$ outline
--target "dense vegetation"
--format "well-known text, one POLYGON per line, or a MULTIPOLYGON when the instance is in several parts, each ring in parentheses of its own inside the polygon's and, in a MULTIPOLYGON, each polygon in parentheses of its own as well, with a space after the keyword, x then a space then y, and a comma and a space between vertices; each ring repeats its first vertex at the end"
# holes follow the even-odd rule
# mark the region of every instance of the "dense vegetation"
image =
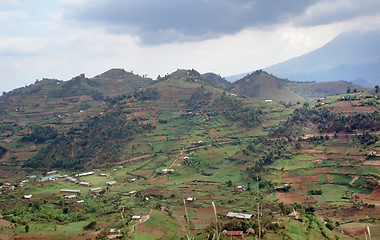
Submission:
POLYGON ((38 126, 32 126, 30 132, 23 136, 21 139, 22 142, 26 142, 43 143, 47 141, 47 140, 54 139, 58 136, 58 133, 56 129, 50 126, 40 126, 36 125, 38 126))
POLYGON ((0 147, 0 157, 6 153, 7 151, 7 149, 1 146, 0 147))
POLYGON ((242 122, 243 126, 251 127, 260 124, 260 115, 262 114, 262 110, 258 108, 255 108, 251 106, 244 106, 241 100, 234 98, 236 97, 227 96, 224 92, 220 98, 216 99, 212 107, 209 112, 211 116, 215 116, 220 115, 226 118, 231 121, 238 122, 242 122))
POLYGON ((43 167, 66 168, 82 168, 91 161, 100 164, 107 162, 110 164, 119 160, 121 146, 132 139, 137 134, 145 130, 149 130, 153 127, 148 124, 141 124, 138 119, 126 120, 121 111, 115 111, 102 116, 95 116, 85 121, 80 128, 72 129, 67 133, 59 136, 51 142, 35 156, 23 164, 26 167, 43 167))
POLYGON ((278 137, 285 136, 295 137, 299 136, 297 130, 300 128, 295 126, 305 125, 309 123, 316 125, 320 133, 334 132, 338 133, 341 132, 352 133, 359 130, 378 131, 380 130, 380 115, 378 111, 367 113, 353 113, 349 115, 333 113, 328 107, 318 108, 305 107, 296 109, 286 121, 279 124, 269 135, 278 137))

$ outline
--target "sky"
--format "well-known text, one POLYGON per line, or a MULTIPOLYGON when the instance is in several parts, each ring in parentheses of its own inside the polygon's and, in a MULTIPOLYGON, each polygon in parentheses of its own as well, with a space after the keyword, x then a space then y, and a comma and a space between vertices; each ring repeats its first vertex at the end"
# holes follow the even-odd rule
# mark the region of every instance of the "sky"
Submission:
POLYGON ((179 69, 194 69, 202 73, 213 72, 222 76, 228 76, 260 69, 312 51, 324 45, 343 32, 375 30, 380 30, 380 1, 374 0, 185 0, 0 0, 0 93, 31 84, 37 79, 50 78, 68 80, 83 73, 88 77, 93 77, 113 68, 122 68, 140 75, 146 74, 153 79, 179 69))

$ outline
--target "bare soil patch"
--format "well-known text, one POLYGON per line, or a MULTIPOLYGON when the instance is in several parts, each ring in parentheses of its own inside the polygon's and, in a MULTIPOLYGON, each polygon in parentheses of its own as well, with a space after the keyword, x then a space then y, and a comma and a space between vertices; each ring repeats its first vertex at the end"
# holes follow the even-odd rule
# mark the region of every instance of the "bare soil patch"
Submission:
POLYGON ((211 195, 199 195, 201 196, 197 196, 197 199, 202 201, 203 200, 211 200, 212 199, 211 195))
POLYGON ((351 112, 355 109, 354 108, 351 104, 350 102, 344 102, 342 103, 337 103, 333 110, 332 111, 336 113, 344 113, 351 112))
POLYGON ((364 165, 371 166, 380 166, 380 160, 372 160, 370 161, 366 161, 362 164, 364 165))
POLYGON ((286 177, 282 178, 281 182, 284 183, 290 183, 294 184, 303 185, 304 182, 320 182, 320 180, 318 176, 314 175, 309 175, 311 176, 304 176, 290 177, 286 177))
POLYGON ((11 237, 4 234, 0 234, 0 239, 5 240, 10 240, 11 238, 11 237))
POLYGON ((154 136, 155 140, 160 141, 165 141, 167 138, 167 136, 155 136, 155 138, 154 136))
POLYGON ((35 239, 43 240, 60 239, 65 239, 65 236, 63 235, 48 235, 50 236, 36 235, 29 234, 27 235, 16 235, 14 236, 14 240, 37 240, 35 239))
POLYGON ((295 202, 297 202, 306 203, 308 199, 307 200, 305 196, 297 196, 294 194, 290 192, 277 192, 276 197, 277 197, 279 202, 283 202, 285 204, 291 204, 295 202))
POLYGON ((244 153, 240 152, 238 153, 232 157, 234 158, 232 159, 237 159, 239 157, 243 155, 243 154, 244 153))
POLYGON ((367 232, 367 229, 365 228, 360 227, 362 228, 343 228, 343 232, 346 234, 353 235, 359 235, 363 234, 367 232))
POLYGON ((368 199, 377 200, 377 202, 380 198, 380 186, 379 186, 377 187, 376 187, 372 193, 368 196, 368 199))
POLYGON ((325 173, 329 173, 334 172, 334 167, 322 167, 318 168, 315 168, 315 172, 318 174, 325 173))
POLYGON ((221 136, 219 133, 213 130, 210 130, 209 135, 213 138, 220 138, 221 136))
POLYGON ((20 152, 15 152, 15 154, 14 154, 17 158, 19 160, 26 160, 32 157, 38 153, 37 151, 18 151, 20 152))
POLYGON ((147 184, 158 185, 163 185, 170 182, 167 178, 167 176, 158 176, 160 177, 152 178, 151 178, 143 182, 143 183, 147 184))
POLYGON ((350 183, 351 184, 352 184, 359 179, 359 176, 355 176, 350 183))
POLYGON ((5 228, 9 228, 13 227, 13 223, 10 222, 3 219, 0 219, 0 228, 7 227, 5 228))
POLYGON ((364 113, 373 112, 377 110, 378 110, 378 108, 374 106, 361 106, 359 107, 353 107, 353 110, 357 112, 362 112, 364 113))
POLYGON ((148 233, 153 236, 157 239, 161 239, 164 235, 165 237, 165 232, 164 232, 158 228, 155 228, 153 229, 143 225, 144 224, 140 224, 136 226, 136 230, 138 234, 147 233, 148 233))
POLYGON ((331 174, 326 174, 326 178, 327 177, 329 183, 333 183, 333 175, 331 174))

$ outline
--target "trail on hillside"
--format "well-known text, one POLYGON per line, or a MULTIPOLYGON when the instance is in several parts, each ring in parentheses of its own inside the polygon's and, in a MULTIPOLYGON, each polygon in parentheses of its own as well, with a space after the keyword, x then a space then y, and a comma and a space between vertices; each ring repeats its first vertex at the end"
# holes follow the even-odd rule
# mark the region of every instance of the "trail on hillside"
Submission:
POLYGON ((153 154, 145 154, 147 155, 142 155, 127 159, 120 161, 115 163, 115 165, 117 164, 121 164, 137 160, 142 159, 144 158, 153 156, 153 154))

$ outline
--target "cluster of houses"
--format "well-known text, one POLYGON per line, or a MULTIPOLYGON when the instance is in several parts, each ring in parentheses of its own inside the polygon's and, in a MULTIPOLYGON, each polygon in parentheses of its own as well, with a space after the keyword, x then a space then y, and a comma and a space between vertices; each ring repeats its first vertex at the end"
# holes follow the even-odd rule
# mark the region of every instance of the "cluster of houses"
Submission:
MULTIPOLYGON (((93 187, 93 184, 83 181, 78 180, 79 178, 93 175, 96 173, 93 171, 76 174, 75 178, 67 175, 62 175, 58 173, 59 172, 55 171, 50 171, 46 173, 46 176, 42 176, 38 182, 39 183, 49 182, 53 182, 59 179, 64 179, 70 182, 75 183, 81 186, 86 187, 93 187)), ((18 184, 4 183, 0 188, 0 194, 2 194, 2 191, 9 191, 14 190, 18 187, 20 187, 34 179, 37 179, 37 175, 33 175, 31 176, 27 176, 27 179, 22 181, 18 184)), ((82 190, 72 189, 61 189, 60 191, 64 196, 65 200, 75 199, 82 194, 82 190)), ((114 181, 108 181, 105 186, 109 187, 116 186, 118 182, 114 181)), ((102 187, 98 187, 94 188, 90 188, 89 191, 94 193, 102 191, 102 187)), ((25 199, 30 199, 34 196, 31 194, 26 194, 22 196, 25 199)), ((105 173, 99 173, 98 176, 101 177, 110 177, 110 175, 105 173)), ((138 180, 138 178, 133 178, 128 181, 134 182, 138 180)), ((78 200, 77 203, 83 203, 85 200, 78 200)), ((118 169, 121 169, 123 167, 119 165, 118 169)), ((117 169, 114 169, 115 172, 117 169)))

